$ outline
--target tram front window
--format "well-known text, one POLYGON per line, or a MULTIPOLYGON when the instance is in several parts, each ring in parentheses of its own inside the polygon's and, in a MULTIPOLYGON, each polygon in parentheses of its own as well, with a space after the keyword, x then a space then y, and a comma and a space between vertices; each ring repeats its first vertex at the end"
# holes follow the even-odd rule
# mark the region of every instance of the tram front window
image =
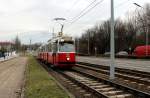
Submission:
POLYGON ((72 43, 60 43, 59 51, 62 52, 74 52, 75 51, 74 44, 72 43))

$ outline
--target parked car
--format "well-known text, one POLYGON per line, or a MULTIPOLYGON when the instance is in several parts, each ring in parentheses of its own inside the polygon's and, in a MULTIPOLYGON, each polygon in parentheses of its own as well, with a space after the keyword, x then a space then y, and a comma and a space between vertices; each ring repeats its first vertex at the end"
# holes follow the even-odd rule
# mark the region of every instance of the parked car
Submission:
POLYGON ((105 51, 104 56, 110 56, 110 52, 106 52, 105 51))
POLYGON ((128 56, 128 52, 124 51, 121 51, 119 52, 115 55, 124 56, 128 56))

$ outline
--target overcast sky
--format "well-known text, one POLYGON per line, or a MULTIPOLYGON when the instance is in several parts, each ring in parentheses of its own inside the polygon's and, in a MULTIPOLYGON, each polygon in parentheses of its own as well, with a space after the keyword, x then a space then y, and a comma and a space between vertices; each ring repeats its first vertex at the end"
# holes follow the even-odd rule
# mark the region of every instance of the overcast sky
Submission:
MULTIPOLYGON (((73 18, 74 20, 74 17, 78 16, 78 14, 92 2, 95 0, 0 0, 0 41, 7 41, 12 39, 17 35, 20 37, 23 43, 29 43, 30 38, 34 44, 34 42, 45 42, 49 39, 51 38, 53 29, 51 28, 54 28, 54 32, 57 33, 60 29, 60 25, 56 22, 52 20, 56 17, 63 17, 67 19, 64 23, 65 25, 64 29, 64 33, 75 37, 76 36, 80 36, 86 29, 91 27, 98 23, 102 22, 102 21, 107 19, 110 18, 110 0, 105 0, 97 6, 84 16, 79 19, 79 20, 72 24, 70 23, 73 18)), ((115 2, 115 18, 120 18, 124 19, 127 13, 130 12, 134 11, 137 7, 133 5, 133 1, 143 6, 146 3, 150 3, 150 0, 114 0, 115 2)), ((94 1, 96 1, 94 4, 101 1, 101 0, 94 1)))

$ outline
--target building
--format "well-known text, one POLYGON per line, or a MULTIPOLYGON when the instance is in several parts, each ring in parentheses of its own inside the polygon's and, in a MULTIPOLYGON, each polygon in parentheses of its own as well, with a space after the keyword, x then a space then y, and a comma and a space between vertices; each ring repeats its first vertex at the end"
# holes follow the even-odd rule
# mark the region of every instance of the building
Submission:
POLYGON ((8 51, 12 51, 13 49, 14 44, 15 43, 6 41, 4 42, 5 41, 2 42, 1 40, 0 45, 0 50, 4 49, 4 50, 8 51))

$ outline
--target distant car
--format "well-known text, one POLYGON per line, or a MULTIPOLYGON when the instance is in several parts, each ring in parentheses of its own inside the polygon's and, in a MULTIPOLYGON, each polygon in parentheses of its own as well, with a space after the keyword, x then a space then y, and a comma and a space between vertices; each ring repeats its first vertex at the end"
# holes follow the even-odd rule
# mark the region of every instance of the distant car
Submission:
POLYGON ((119 52, 115 55, 124 56, 128 56, 128 52, 124 51, 121 51, 119 52))
POLYGON ((110 52, 106 52, 105 51, 104 56, 110 56, 110 52))

